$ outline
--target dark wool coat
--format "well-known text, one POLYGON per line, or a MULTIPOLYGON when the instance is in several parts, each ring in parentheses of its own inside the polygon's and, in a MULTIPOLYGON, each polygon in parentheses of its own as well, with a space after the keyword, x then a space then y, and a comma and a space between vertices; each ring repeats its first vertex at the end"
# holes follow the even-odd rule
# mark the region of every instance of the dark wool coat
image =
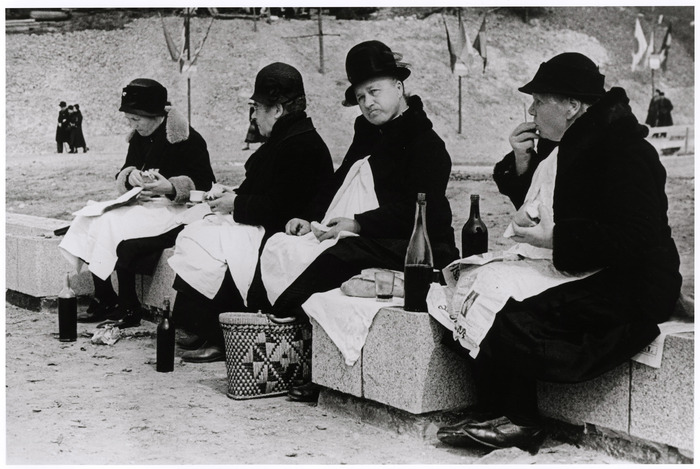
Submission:
MULTIPOLYGON (((499 313, 497 323, 487 336, 494 336, 486 346, 487 356, 499 348, 520 355, 513 365, 530 371, 540 378, 555 381, 578 381, 596 376, 631 357, 659 333, 656 324, 669 319, 680 292, 679 258, 667 219, 668 202, 664 189, 666 174, 656 151, 645 139, 648 129, 638 123, 629 106, 629 101, 623 89, 613 88, 568 128, 559 144, 558 163, 554 194, 553 263, 558 270, 571 272, 604 269, 591 277, 558 287, 517 305, 510 303, 506 310, 520 310, 517 316, 499 313)), ((494 178, 501 192, 509 196, 518 207, 523 202, 534 168, 519 177, 515 172, 514 155, 511 153, 495 166, 494 178)), ((535 155, 533 167, 547 155, 535 155)))
POLYGON ((141 170, 156 169, 173 184, 176 194, 172 198, 179 203, 186 202, 189 198, 189 191, 194 189, 207 191, 212 187, 215 177, 211 166, 206 142, 198 132, 188 125, 186 119, 175 110, 170 110, 165 120, 152 135, 144 137, 133 131, 129 136, 129 146, 125 162, 121 170, 117 175, 117 184, 120 191, 124 192, 132 188, 128 183, 128 175, 133 169, 141 170))
POLYGON ((325 143, 315 129, 311 120, 303 111, 281 117, 274 125, 270 137, 247 161, 245 165, 246 172, 245 179, 237 190, 233 215, 236 222, 246 224, 263 226, 266 231, 266 238, 279 231, 283 231, 286 223, 298 214, 302 207, 308 205, 323 183, 333 176, 333 165, 330 153, 325 143))
POLYGON ((69 141, 69 134, 68 109, 66 108, 59 111, 57 122, 58 122, 56 132, 55 141, 61 143, 69 141))
POLYGON ((432 245, 436 267, 442 267, 458 256, 451 224, 452 214, 446 195, 446 191, 451 169, 451 159, 442 140, 435 132, 430 121, 424 111, 421 99, 417 96, 408 97, 409 108, 399 117, 379 127, 371 124, 361 115, 356 120, 354 138, 341 166, 337 170, 332 180, 323 190, 306 216, 311 220, 321 220, 335 193, 341 185, 351 166, 359 160, 369 155, 379 208, 356 215, 355 219, 361 227, 360 236, 377 239, 409 240, 415 220, 416 200, 418 192, 426 193, 428 234, 432 245))

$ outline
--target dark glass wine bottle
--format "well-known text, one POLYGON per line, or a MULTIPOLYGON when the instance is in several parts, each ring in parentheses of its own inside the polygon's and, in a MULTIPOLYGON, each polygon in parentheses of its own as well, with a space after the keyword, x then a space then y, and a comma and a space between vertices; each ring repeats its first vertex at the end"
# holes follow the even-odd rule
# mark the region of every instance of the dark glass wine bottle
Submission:
POLYGON ((66 342, 76 341, 77 337, 77 299, 75 293, 70 285, 70 274, 66 273, 64 285, 58 296, 58 311, 59 333, 59 341, 66 342))
POLYGON ((157 346, 156 369, 159 372, 172 372, 174 369, 175 343, 175 327, 172 321, 170 310, 170 304, 167 298, 164 302, 164 308, 163 315, 157 327, 157 346))
POLYGON ((486 226, 483 222, 480 215, 479 202, 480 198, 478 194, 474 194, 470 195, 471 205, 470 215, 462 230, 462 259, 472 255, 484 253, 488 252, 488 231, 486 226))
POLYGON ((428 237, 426 221, 426 198, 424 193, 419 193, 417 199, 414 226, 406 254, 404 274, 404 288, 405 292, 404 310, 409 311, 427 311, 426 297, 433 277, 433 257, 430 242, 428 237))

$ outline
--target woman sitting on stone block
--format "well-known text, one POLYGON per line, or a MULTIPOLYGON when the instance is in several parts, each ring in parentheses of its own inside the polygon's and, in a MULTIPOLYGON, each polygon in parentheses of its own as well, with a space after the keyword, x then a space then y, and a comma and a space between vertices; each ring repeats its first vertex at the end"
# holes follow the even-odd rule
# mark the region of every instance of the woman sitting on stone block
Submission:
POLYGON ((111 319, 121 328, 137 326, 141 318, 141 306, 136 293, 135 275, 152 273, 164 249, 173 246, 177 235, 182 228, 177 216, 186 210, 191 190, 209 190, 215 180, 206 143, 200 134, 188 125, 186 118, 169 106, 166 88, 153 79, 141 78, 132 81, 123 89, 120 108, 132 129, 125 163, 116 176, 117 189, 121 195, 137 188, 141 190, 135 202, 95 215, 86 216, 77 214, 59 247, 78 272, 87 263, 94 281, 95 295, 86 312, 77 319, 82 322, 98 322, 111 319), (119 294, 115 293, 110 280, 111 273, 115 270, 117 274, 119 294))

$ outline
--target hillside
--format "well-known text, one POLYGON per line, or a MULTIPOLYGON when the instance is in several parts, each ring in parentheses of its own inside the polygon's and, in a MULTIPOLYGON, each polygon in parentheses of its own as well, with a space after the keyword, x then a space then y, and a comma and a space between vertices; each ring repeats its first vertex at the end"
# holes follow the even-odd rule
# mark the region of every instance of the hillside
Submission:
MULTIPOLYGON (((581 8, 546 8, 546 14, 530 17, 528 24, 508 10, 496 10, 488 15, 488 65, 484 74, 479 67, 463 81, 463 134, 457 134, 457 79, 450 74, 442 14, 417 15, 392 17, 398 10, 384 10, 370 21, 337 20, 330 16, 323 17, 325 74, 319 73, 318 42, 316 37, 297 38, 317 33, 316 20, 279 20, 269 24, 259 21, 255 32, 251 20, 216 20, 191 79, 192 123, 207 139, 215 162, 245 161, 249 154, 240 150, 247 126, 247 99, 252 92, 255 72, 271 61, 284 61, 298 67, 304 77, 310 113, 338 163, 351 140, 352 122, 359 110, 339 105, 347 84, 344 69, 344 56, 352 44, 378 38, 403 55, 414 71, 406 83, 407 91, 421 96, 438 133, 443 137, 456 164, 493 164, 507 149, 507 134, 523 117, 523 106, 530 101, 516 89, 533 75, 541 62, 562 51, 581 51, 599 63, 609 85, 626 87, 636 114, 643 121, 651 92, 650 72, 630 70, 636 8, 606 7, 581 8)), ((6 35, 6 136, 7 154, 55 152, 54 133, 59 100, 80 104, 85 118, 84 130, 91 151, 125 153, 126 124, 118 110, 121 88, 134 77, 152 77, 164 83, 170 92, 170 99, 180 110, 187 110, 187 81, 169 59, 159 17, 136 18, 121 29, 6 35)), ((656 73, 655 86, 664 90, 674 104, 674 118, 677 123, 693 123, 694 69, 692 50, 686 50, 687 40, 673 42, 667 73, 656 73)), ((680 37, 692 30, 693 7, 668 10, 680 37)), ((482 8, 463 8, 464 21, 472 41, 481 21, 482 8)), ((192 19, 192 43, 199 45, 210 18, 200 17, 192 19)), ((168 28, 179 43, 183 19, 173 16, 164 19, 168 28)), ((643 25, 647 34, 661 9, 644 9, 643 25)), ((457 32, 456 16, 451 8, 446 17, 452 36, 457 32)))

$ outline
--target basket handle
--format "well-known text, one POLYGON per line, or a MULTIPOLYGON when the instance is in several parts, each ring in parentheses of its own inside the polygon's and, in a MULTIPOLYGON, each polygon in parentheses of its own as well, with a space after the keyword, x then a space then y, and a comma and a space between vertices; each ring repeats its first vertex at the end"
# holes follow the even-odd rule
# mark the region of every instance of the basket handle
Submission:
POLYGON ((296 316, 284 317, 279 317, 272 314, 266 314, 267 318, 272 322, 276 324, 288 324, 293 323, 298 321, 298 318, 296 316))

